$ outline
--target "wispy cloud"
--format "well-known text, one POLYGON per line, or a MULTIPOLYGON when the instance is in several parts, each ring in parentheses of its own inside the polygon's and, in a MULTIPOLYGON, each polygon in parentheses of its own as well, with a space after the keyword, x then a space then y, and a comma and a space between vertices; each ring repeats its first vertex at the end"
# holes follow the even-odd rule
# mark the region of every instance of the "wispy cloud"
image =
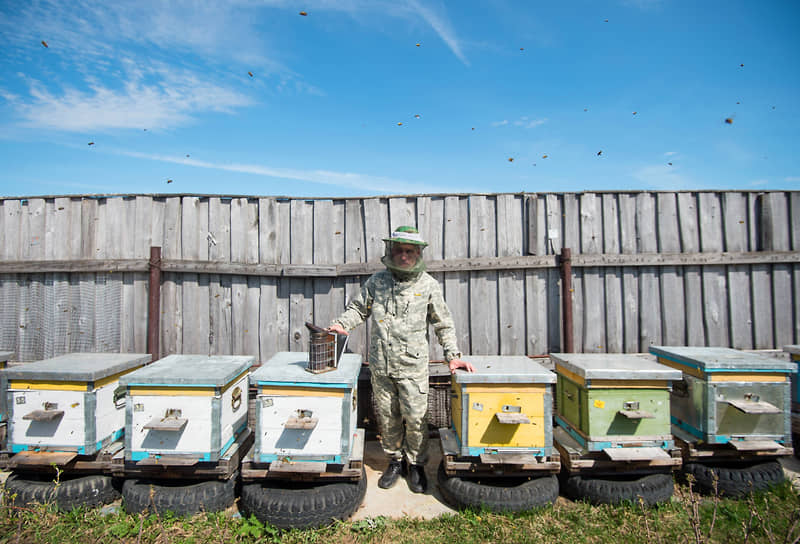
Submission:
POLYGON ((424 20, 429 24, 450 49, 453 53, 464 65, 469 66, 469 62, 462 50, 460 41, 458 39, 454 30, 451 26, 449 20, 444 14, 438 13, 429 7, 422 5, 418 0, 408 0, 409 6, 424 20))
POLYGON ((765 179, 759 179, 750 182, 749 185, 754 187, 758 187, 768 185, 769 181, 765 179))
POLYGON ((352 172, 340 172, 319 169, 309 170, 286 168, 279 168, 255 164, 223 163, 204 161, 178 156, 174 156, 118 150, 111 152, 119 155, 142 159, 182 165, 192 167, 248 174, 285 180, 291 180, 309 182, 360 190, 366 192, 375 192, 389 194, 398 194, 436 192, 436 188, 404 180, 380 176, 374 176, 352 172))
POLYGON ((784 178, 784 181, 789 182, 800 182, 800 177, 796 176, 789 176, 784 178))
POLYGON ((694 188, 700 188, 696 181, 681 174, 679 170, 673 167, 666 165, 659 164, 643 166, 631 172, 631 176, 643 184, 645 189, 674 190, 680 190, 694 188))
POLYGON ((674 151, 667 151, 669 152, 665 152, 664 155, 666 157, 671 157, 677 155, 678 152, 674 151))
POLYGON ((514 125, 512 126, 521 127, 527 129, 535 128, 544 124, 548 122, 548 118, 536 119, 531 119, 526 116, 522 116, 522 117, 512 122, 506 119, 500 121, 492 122, 490 126, 496 127, 514 125))

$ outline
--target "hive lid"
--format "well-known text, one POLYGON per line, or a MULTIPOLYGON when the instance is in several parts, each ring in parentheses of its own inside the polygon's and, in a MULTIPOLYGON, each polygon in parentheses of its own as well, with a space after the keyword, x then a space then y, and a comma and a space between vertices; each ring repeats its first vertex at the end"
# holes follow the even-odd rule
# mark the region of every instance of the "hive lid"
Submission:
POLYGON ((188 386, 196 386, 219 387, 224 386, 251 367, 255 361, 254 356, 216 356, 194 355, 170 355, 148 366, 133 372, 120 378, 120 384, 128 386, 137 385, 188 386))
POLYGON ((16 380, 26 379, 46 381, 50 380, 59 381, 73 381, 86 382, 95 381, 143 365, 151 360, 151 356, 147 354, 93 353, 72 353, 44 360, 17 365, 4 369, 5 376, 9 379, 16 380))
POLYGON ((756 353, 740 351, 729 348, 715 347, 650 346, 650 352, 656 355, 684 365, 698 368, 706 372, 740 370, 791 372, 796 372, 796 363, 785 361, 772 357, 756 353))
POLYGON ((453 380, 458 383, 556 383, 556 375, 537 362, 525 356, 483 356, 471 355, 462 357, 464 361, 470 362, 475 368, 475 373, 470 373, 459 368, 453 376, 453 380))
POLYGON ((8 361, 13 357, 15 352, 11 351, 0 351, 0 362, 6 362, 8 361))
POLYGON ((360 371, 362 360, 360 354, 346 353, 341 356, 337 368, 320 374, 315 374, 306 370, 308 363, 308 352, 278 352, 250 375, 250 383, 255 385, 267 382, 279 382, 288 385, 299 383, 325 384, 344 383, 354 387, 360 371))
POLYGON ((658 363, 642 355, 636 354, 614 354, 596 353, 592 354, 566 353, 554 353, 549 355, 552 360, 569 371, 586 379, 639 380, 680 380, 682 376, 681 371, 658 363))
POLYGON ((796 355, 800 354, 800 344, 797 344, 793 345, 787 345, 783 347, 784 351, 791 354, 796 355))

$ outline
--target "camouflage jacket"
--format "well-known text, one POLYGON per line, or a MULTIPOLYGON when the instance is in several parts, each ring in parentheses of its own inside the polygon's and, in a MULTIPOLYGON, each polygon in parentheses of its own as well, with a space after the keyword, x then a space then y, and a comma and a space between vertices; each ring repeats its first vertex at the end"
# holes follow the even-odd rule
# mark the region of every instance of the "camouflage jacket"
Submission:
POLYGON ((427 384, 429 354, 428 323, 432 325, 448 361, 459 356, 453 319, 445 302, 438 282, 425 271, 407 281, 400 281, 387 269, 371 276, 362 287, 360 292, 348 305, 343 314, 332 321, 348 331, 370 318, 371 326, 369 361, 371 372, 380 375, 424 379, 427 384))

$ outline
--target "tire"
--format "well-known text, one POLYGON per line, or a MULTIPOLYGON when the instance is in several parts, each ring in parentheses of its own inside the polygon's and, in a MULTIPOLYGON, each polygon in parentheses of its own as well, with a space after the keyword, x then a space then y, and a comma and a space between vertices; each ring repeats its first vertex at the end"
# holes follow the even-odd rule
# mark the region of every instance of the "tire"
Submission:
POLYGON ((519 512, 552 504, 557 499, 559 491, 558 481, 555 475, 540 476, 532 479, 520 478, 466 478, 455 476, 449 476, 445 473, 444 464, 440 463, 437 478, 440 490, 446 501, 460 509, 484 509, 496 512, 519 512))
POLYGON ((604 504, 618 504, 627 501, 638 505, 640 498, 645 505, 651 506, 671 499, 674 487, 673 475, 660 473, 641 476, 620 476, 603 478, 580 475, 568 476, 564 481, 564 495, 573 500, 585 500, 593 505, 604 504))
POLYGON ((69 511, 78 507, 96 507, 115 501, 120 495, 111 476, 102 475, 72 476, 62 475, 56 485, 54 475, 47 475, 35 473, 20 473, 14 472, 7 479, 5 485, 7 496, 11 498, 15 505, 22 505, 38 503, 52 503, 61 511, 69 511))
POLYGON ((770 461, 754 464, 722 465, 718 466, 706 465, 698 463, 685 463, 682 470, 684 474, 693 476, 696 488, 699 492, 706 494, 714 494, 715 490, 714 481, 716 474, 717 480, 716 490, 719 495, 734 498, 746 496, 752 491, 764 491, 771 485, 779 484, 785 480, 785 475, 779 461, 770 461))
POLYGON ((367 483, 366 472, 362 468, 362 477, 356 482, 309 483, 280 480, 269 480, 243 485, 240 506, 245 513, 255 515, 261 522, 270 524, 280 529, 296 529, 319 528, 330 524, 337 520, 344 520, 354 513, 361 504, 365 496, 367 483))
POLYGON ((143 479, 129 479, 124 482, 122 490, 125 510, 129 513, 150 512, 161 514, 168 511, 179 516, 188 516, 202 512, 216 512, 224 510, 234 504, 235 496, 236 475, 225 481, 215 480, 202 481, 190 480, 161 480, 155 481, 143 479))
POLYGON ((792 435, 792 443, 793 441, 794 454, 795 458, 800 459, 800 434, 796 433, 792 435))

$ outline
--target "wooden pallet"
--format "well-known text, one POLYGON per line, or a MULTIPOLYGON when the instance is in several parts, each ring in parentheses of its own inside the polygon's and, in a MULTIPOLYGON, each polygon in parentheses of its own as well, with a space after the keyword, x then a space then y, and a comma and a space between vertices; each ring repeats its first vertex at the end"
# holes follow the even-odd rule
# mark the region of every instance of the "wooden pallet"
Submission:
POLYGON ((668 450, 651 447, 637 447, 611 448, 601 451, 589 451, 581 446, 567 431, 557 425, 554 429, 554 445, 561 455, 562 464, 567 472, 575 474, 584 472, 593 474, 608 473, 651 473, 655 471, 671 470, 680 467, 682 461, 679 448, 668 450))
POLYGON ((16 453, 6 452, 0 453, 0 469, 30 472, 54 473, 56 467, 66 474, 111 473, 112 458, 124 449, 124 444, 122 440, 118 440, 107 445, 93 455, 81 455, 74 451, 24 451, 16 453))
POLYGON ((439 433, 444 471, 448 476, 491 477, 530 477, 559 472, 561 466, 559 454, 554 452, 550 457, 537 456, 523 451, 513 451, 493 453, 484 453, 478 456, 461 456, 455 431, 451 429, 441 428, 439 433))
POLYGON ((251 447, 243 459, 241 467, 241 477, 243 481, 250 481, 264 479, 278 479, 302 481, 357 480, 362 479, 365 438, 365 429, 357 428, 353 442, 352 453, 346 464, 315 461, 289 460, 278 460, 267 463, 259 463, 254 460, 255 446, 251 447))
POLYGON ((746 443, 731 442, 723 444, 710 444, 702 442, 692 435, 674 425, 672 429, 677 446, 680 448, 684 463, 704 461, 709 462, 742 461, 762 461, 777 457, 793 455, 793 449, 781 445, 773 441, 742 441, 746 443))
POLYGON ((165 455, 143 459, 139 461, 125 461, 124 450, 117 452, 111 460, 111 471, 114 476, 130 478, 177 479, 215 479, 226 480, 233 476, 238 469, 244 452, 248 450, 253 442, 253 433, 249 429, 245 429, 217 462, 202 461, 182 455, 165 455))

